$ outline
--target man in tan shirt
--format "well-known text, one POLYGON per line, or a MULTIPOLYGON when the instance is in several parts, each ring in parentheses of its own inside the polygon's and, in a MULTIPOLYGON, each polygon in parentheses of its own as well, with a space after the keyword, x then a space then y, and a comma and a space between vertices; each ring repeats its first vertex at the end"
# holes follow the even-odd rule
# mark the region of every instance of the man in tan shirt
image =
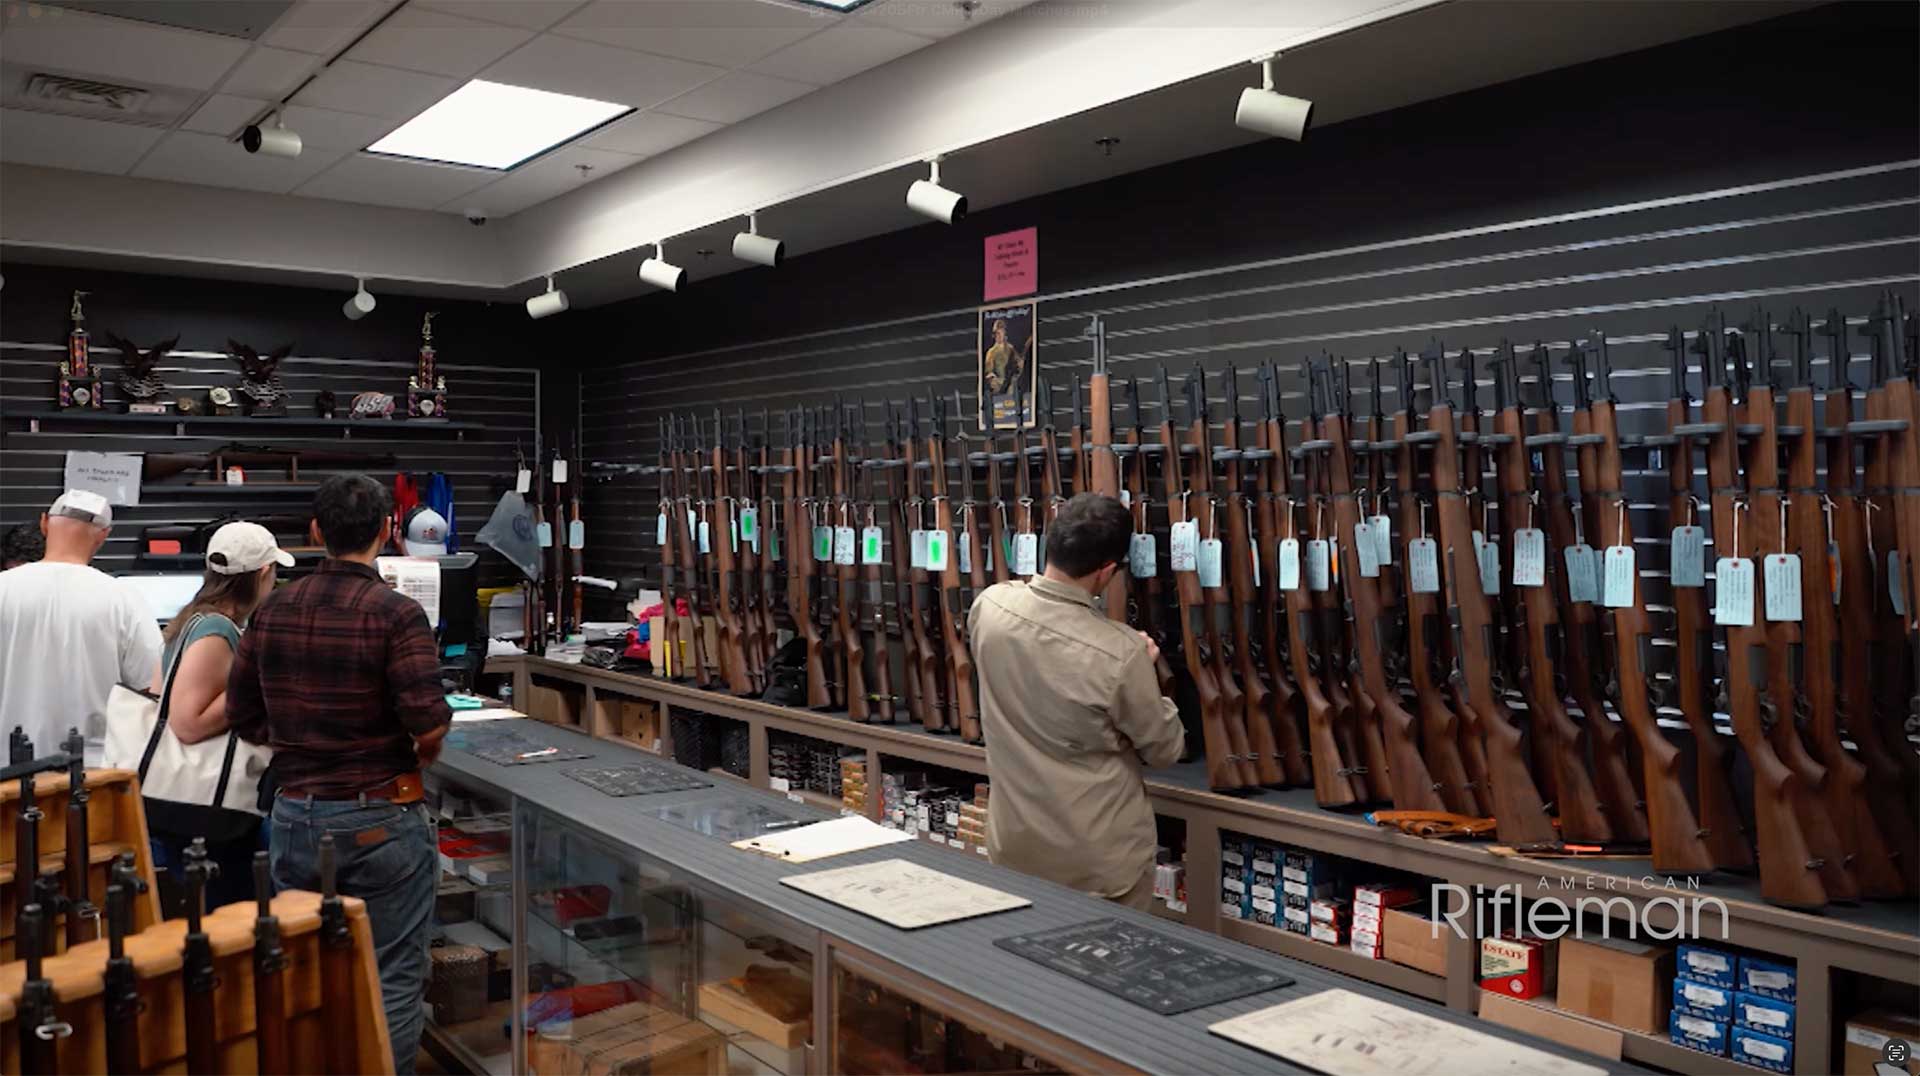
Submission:
POLYGON ((1183 753, 1184 731, 1173 702, 1160 696, 1154 671, 1157 649, 1145 635, 1104 617, 1094 598, 1126 563, 1132 523, 1129 511, 1113 497, 1080 493, 1065 504, 1046 531, 1046 569, 1043 576, 991 586, 972 605, 970 637, 981 686, 980 702, 992 792, 989 801, 989 853, 993 862, 1143 910, 1150 908, 1157 839, 1154 815, 1145 794, 1142 767, 1170 765, 1183 753))

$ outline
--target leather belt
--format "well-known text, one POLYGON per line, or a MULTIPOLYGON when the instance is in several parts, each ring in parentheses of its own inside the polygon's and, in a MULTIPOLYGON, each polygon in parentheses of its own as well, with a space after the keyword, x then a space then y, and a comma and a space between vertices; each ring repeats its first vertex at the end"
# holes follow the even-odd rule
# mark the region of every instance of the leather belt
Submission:
POLYGON ((402 774, 383 784, 354 794, 338 795, 320 795, 295 789, 282 789, 279 794, 290 799, 310 802, 357 801, 364 806, 371 802, 384 802, 396 805, 404 805, 419 802, 424 799, 424 787, 421 773, 417 770, 402 774))

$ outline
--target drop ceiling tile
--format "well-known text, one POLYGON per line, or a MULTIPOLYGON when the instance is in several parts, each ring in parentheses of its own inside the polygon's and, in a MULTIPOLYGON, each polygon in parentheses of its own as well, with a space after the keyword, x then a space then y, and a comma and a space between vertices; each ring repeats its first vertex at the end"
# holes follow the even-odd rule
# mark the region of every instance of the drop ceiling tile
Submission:
POLYGON ((661 111, 696 119, 726 124, 734 123, 813 91, 816 87, 808 84, 743 72, 734 72, 696 89, 661 106, 661 111))
POLYGON ((241 147, 217 135, 174 131, 153 148, 132 172, 134 176, 219 187, 286 193, 330 166, 350 151, 306 146, 298 158, 289 159, 247 154, 241 147))
POLYGON ((554 28, 556 33, 646 52, 733 68, 743 66, 833 24, 837 17, 826 11, 817 12, 752 0, 597 0, 554 28))
POLYGON ((759 61, 750 67, 754 72, 821 85, 832 84, 917 50, 931 43, 929 39, 886 27, 847 24, 819 33, 759 61))
POLYGON ((299 85, 322 59, 306 53, 261 46, 254 48, 235 66, 221 86, 222 93, 279 100, 299 85))
POLYGON ((539 30, 547 29, 584 5, 587 0, 413 0, 414 5, 495 23, 539 30))
POLYGON ((480 77, 499 82, 645 108, 682 93, 724 73, 722 69, 553 35, 542 35, 481 72, 480 77))
POLYGON ((332 65, 298 93, 296 101, 303 105, 405 120, 413 117, 455 88, 456 79, 343 60, 332 65))
POLYGON ((161 129, 19 110, 0 110, 0 159, 6 162, 118 174, 124 173, 166 132, 161 129))
POLYGON ((325 56, 336 55, 384 14, 398 0, 301 0, 260 39, 263 44, 325 56))
POLYGON ((202 90, 213 88, 250 48, 246 41, 52 7, 38 8, 39 18, 7 18, 4 45, 7 64, 90 76, 101 80, 202 90))
POLYGON ((881 25, 935 39, 943 38, 983 24, 995 18, 1031 4, 1034 0, 982 0, 971 13, 965 13, 952 0, 876 0, 853 13, 855 20, 868 25, 881 25))
POLYGON ((350 156, 296 189, 295 193, 300 195, 403 208, 430 209, 482 186, 500 176, 494 171, 398 160, 361 154, 350 156))
POLYGON ((362 150, 400 125, 401 120, 292 105, 285 112, 285 124, 301 135, 306 146, 323 149, 362 150))
POLYGON ((356 60, 459 78, 468 77, 534 36, 533 30, 481 22, 442 12, 408 7, 396 13, 350 50, 348 55, 356 60))
POLYGON ((603 178, 637 162, 640 157, 570 146, 523 166, 491 185, 453 199, 439 207, 444 211, 462 212, 469 206, 480 207, 493 217, 504 217, 603 178), (591 166, 591 170, 583 178, 579 165, 591 166))
POLYGON ((226 137, 238 131, 270 105, 269 101, 216 93, 183 124, 185 130, 226 137))
POLYGON ((588 147, 641 156, 652 155, 693 140, 720 128, 721 124, 655 112, 639 112, 618 121, 585 140, 582 144, 588 147))

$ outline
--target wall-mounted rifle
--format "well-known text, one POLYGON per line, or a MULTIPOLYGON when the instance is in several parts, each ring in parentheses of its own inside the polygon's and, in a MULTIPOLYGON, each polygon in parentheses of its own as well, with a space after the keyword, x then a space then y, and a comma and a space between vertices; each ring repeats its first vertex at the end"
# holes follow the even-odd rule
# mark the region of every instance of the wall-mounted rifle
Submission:
POLYGON ((132 903, 135 896, 147 892, 148 886, 136 868, 134 852, 122 852, 109 866, 105 893, 108 952, 103 974, 103 1011, 107 1048, 107 1070, 110 1076, 130 1076, 142 1072, 140 1014, 144 1004, 140 997, 138 976, 132 959, 125 954, 124 941, 134 931, 132 903))
POLYGON ((219 1046, 215 1024, 217 990, 219 983, 210 938, 203 926, 206 884, 218 875, 218 865, 209 862, 203 838, 196 838, 184 853, 183 885, 187 916, 181 969, 188 1072, 211 1073, 220 1071, 219 1046))
POLYGON ((831 693, 826 679, 824 647, 813 610, 815 565, 813 557, 813 531, 818 523, 818 508, 811 494, 812 465, 809 456, 807 412, 796 408, 790 416, 783 490, 788 524, 787 555, 787 607, 795 629, 804 643, 808 708, 822 711, 831 707, 831 693))
POLYGON ((1224 542, 1222 551, 1230 598, 1224 609, 1233 643, 1233 661, 1242 695, 1242 722, 1246 731, 1248 754, 1258 784, 1284 788, 1287 783, 1273 712, 1273 702, 1261 664, 1257 661, 1251 620, 1258 612, 1256 571, 1260 569, 1253 518, 1254 505, 1245 492, 1245 454, 1239 445, 1241 420, 1236 369, 1230 363, 1222 373, 1227 410, 1220 446, 1212 455, 1225 463, 1226 483, 1224 542))
POLYGON ((1291 567, 1296 585, 1299 572, 1297 532, 1293 529, 1290 503, 1283 514, 1281 505, 1289 486, 1290 473, 1276 371, 1270 363, 1261 364, 1259 376, 1262 412, 1253 448, 1242 452, 1256 474, 1256 510, 1258 554, 1262 565, 1260 588, 1261 663, 1270 675, 1269 709, 1283 776, 1289 787, 1308 787, 1314 783, 1302 725, 1305 718, 1305 703, 1296 686, 1279 575, 1279 548, 1283 537, 1295 541, 1291 567))
POLYGON ((885 613, 884 582, 884 532, 880 525, 875 473, 885 462, 880 453, 870 452, 866 437, 864 400, 853 406, 850 443, 859 453, 855 478, 860 484, 856 509, 862 526, 856 536, 860 566, 860 622, 865 635, 863 649, 870 656, 872 667, 866 678, 870 691, 872 719, 882 723, 894 723, 894 701, 892 692, 889 635, 885 613))
POLYGON ((285 998, 285 973, 289 963, 282 941, 280 925, 271 908, 273 889, 269 867, 269 852, 261 851, 255 854, 252 865, 256 897, 256 918, 254 932, 253 975, 258 1072, 281 1073, 290 1071, 285 998))
POLYGON ((958 558, 952 552, 953 517, 946 460, 946 407, 944 399, 936 395, 930 399, 931 422, 927 442, 935 514, 935 528, 928 537, 928 570, 939 575, 939 610, 946 660, 946 670, 955 728, 968 743, 982 742, 973 677, 974 667, 964 633, 966 612, 959 580, 958 558))

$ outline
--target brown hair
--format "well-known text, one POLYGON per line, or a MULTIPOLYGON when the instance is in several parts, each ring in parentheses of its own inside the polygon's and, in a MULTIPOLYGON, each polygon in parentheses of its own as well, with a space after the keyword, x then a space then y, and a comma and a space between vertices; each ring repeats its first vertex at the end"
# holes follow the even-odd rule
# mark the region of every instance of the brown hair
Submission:
POLYGON ((169 622, 163 632, 163 643, 170 643, 181 633, 196 615, 215 611, 226 616, 228 610, 251 611, 262 596, 261 589, 272 585, 270 581, 264 582, 259 569, 228 575, 208 569, 198 592, 169 622))

